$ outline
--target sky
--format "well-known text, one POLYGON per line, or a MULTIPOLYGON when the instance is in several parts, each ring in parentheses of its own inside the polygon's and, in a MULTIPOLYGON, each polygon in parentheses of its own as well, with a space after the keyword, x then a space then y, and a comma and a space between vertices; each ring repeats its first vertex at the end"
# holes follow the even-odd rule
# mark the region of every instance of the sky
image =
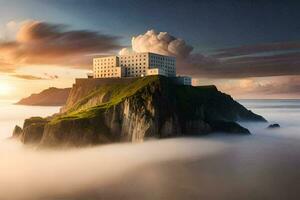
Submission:
POLYGON ((162 1, 130 0, 126 1, 116 0, 12 0, 8 1, 0 0, 0 100, 12 99, 16 100, 49 87, 71 87, 76 77, 86 77, 86 73, 92 70, 92 58, 99 55, 149 51, 177 57, 177 74, 191 76, 195 79, 194 83, 202 85, 215 84, 220 90, 230 94, 235 98, 300 98, 300 1, 268 1, 208 0, 162 1))

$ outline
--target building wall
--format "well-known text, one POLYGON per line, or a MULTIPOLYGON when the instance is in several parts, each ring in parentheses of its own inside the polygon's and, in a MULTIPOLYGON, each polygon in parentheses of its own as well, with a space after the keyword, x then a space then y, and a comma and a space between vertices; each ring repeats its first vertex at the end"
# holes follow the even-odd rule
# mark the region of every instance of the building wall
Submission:
POLYGON ((93 59, 94 73, 94 78, 102 78, 123 77, 139 77, 149 75, 158 75, 156 74, 172 77, 176 77, 176 67, 175 58, 152 53, 134 53, 134 54, 118 56, 113 56, 98 58, 93 59), (152 70, 156 68, 158 70, 152 70))
POLYGON ((160 75, 162 75, 170 77, 175 77, 176 75, 176 62, 174 57, 165 56, 157 54, 149 53, 149 67, 150 69, 157 68, 160 75))
POLYGON ((147 70, 147 76, 154 75, 160 75, 167 76, 169 75, 165 72, 166 71, 159 68, 151 68, 147 70))
POLYGON ((93 66, 94 78, 105 78, 122 77, 124 70, 119 67, 119 58, 116 56, 107 56, 109 57, 94 58, 93 61, 93 66))
POLYGON ((135 53, 133 54, 120 56, 120 66, 125 68, 125 76, 128 77, 135 77, 146 76, 147 70, 149 67, 149 53, 135 53))

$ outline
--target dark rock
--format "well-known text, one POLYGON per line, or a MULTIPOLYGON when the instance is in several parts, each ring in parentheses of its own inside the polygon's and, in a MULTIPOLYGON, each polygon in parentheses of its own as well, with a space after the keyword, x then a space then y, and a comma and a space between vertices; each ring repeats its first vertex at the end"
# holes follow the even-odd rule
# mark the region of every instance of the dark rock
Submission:
POLYGON ((32 118, 25 119, 23 126, 23 129, 30 125, 35 124, 40 124, 40 123, 44 124, 48 122, 48 120, 44 118, 40 117, 30 117, 32 118))
POLYGON ((40 142, 44 132, 44 128, 48 121, 47 119, 39 117, 32 117, 30 118, 25 120, 23 127, 23 132, 21 136, 21 141, 25 144, 29 144, 38 143, 40 142))
POLYGON ((103 124, 101 118, 97 117, 89 119, 65 120, 58 123, 53 122, 46 125, 41 143, 42 146, 52 147, 59 146, 77 146, 75 147, 83 146, 99 144, 103 144, 115 141, 113 137, 107 133, 109 132, 103 124))
POLYGON ((280 125, 276 123, 272 124, 270 124, 267 128, 269 129, 280 128, 280 125))
POLYGON ((13 131, 13 133, 12 137, 14 138, 18 138, 22 135, 23 131, 23 129, 17 125, 16 125, 13 131))
POLYGON ((232 121, 223 121, 217 120, 219 121, 212 121, 210 124, 214 131, 218 132, 222 132, 238 134, 250 134, 250 131, 247 129, 241 126, 237 123, 232 121))

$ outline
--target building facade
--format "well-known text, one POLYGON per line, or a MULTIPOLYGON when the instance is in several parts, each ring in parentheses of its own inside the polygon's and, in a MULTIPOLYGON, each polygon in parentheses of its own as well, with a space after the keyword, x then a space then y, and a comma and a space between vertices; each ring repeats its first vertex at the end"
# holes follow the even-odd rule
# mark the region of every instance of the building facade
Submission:
POLYGON ((93 77, 96 78, 104 78, 123 77, 124 75, 124 69, 121 69, 123 68, 119 66, 119 57, 117 56, 106 56, 108 57, 94 58, 93 61, 93 77))
POLYGON ((93 68, 94 78, 105 78, 120 77, 118 78, 125 77, 141 77, 151 75, 161 75, 169 77, 176 77, 176 61, 174 57, 167 56, 146 52, 148 53, 136 53, 127 55, 117 56, 110 56, 98 58, 93 58, 93 68))

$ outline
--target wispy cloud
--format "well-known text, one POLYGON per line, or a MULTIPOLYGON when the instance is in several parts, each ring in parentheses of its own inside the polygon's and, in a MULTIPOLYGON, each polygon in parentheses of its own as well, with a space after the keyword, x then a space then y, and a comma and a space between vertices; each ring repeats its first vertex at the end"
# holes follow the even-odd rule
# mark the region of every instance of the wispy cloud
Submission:
POLYGON ((225 48, 216 50, 217 53, 213 56, 219 58, 224 58, 229 57, 246 55, 259 53, 270 52, 280 51, 295 50, 300 50, 300 41, 291 41, 289 42, 284 42, 270 43, 262 44, 246 45, 230 48, 225 48))
POLYGON ((59 78, 57 75, 52 75, 45 73, 44 72, 44 76, 37 76, 26 74, 11 74, 11 76, 21 79, 30 80, 51 80, 59 78))
POLYGON ((37 76, 22 74, 12 74, 11 76, 21 79, 30 80, 44 80, 44 78, 37 76))

